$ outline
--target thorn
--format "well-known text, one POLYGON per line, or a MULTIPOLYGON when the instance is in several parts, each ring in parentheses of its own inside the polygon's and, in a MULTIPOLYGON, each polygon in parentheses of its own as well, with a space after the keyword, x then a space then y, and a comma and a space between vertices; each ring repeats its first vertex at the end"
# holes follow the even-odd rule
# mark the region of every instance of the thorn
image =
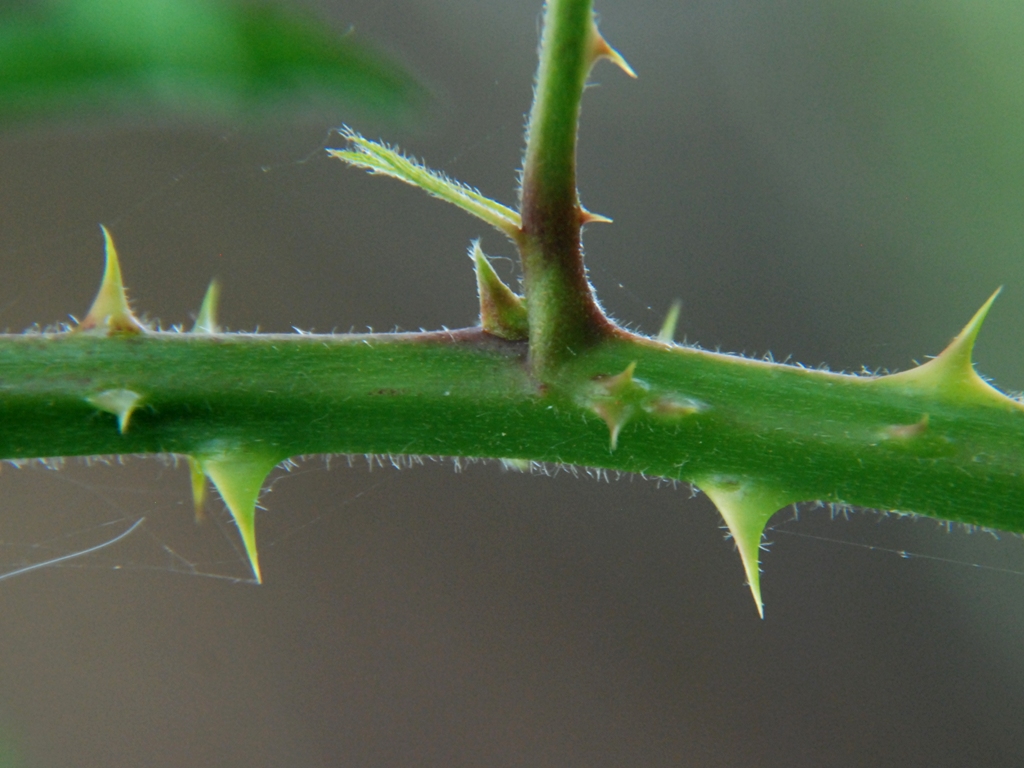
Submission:
POLYGON ((594 213, 587 210, 581 206, 577 206, 580 226, 582 226, 593 223, 605 223, 609 224, 614 223, 612 219, 603 215, 594 213))
POLYGON ((608 427, 610 435, 610 451, 615 452, 620 431, 633 415, 641 399, 648 391, 647 385, 633 376, 637 364, 635 360, 629 364, 624 371, 616 375, 600 377, 596 380, 595 390, 584 404, 603 419, 608 427))
POLYGON ((474 240, 469 254, 475 264, 480 305, 480 323, 485 332, 509 340, 524 340, 528 338, 529 327, 527 311, 523 299, 502 282, 488 259, 481 249, 478 240, 474 240))
POLYGON ((217 322, 217 312, 220 294, 220 283, 215 279, 210 282, 191 333, 218 334, 221 330, 217 322))
POLYGON ((605 59, 610 61, 631 78, 636 79, 637 75, 625 59, 614 49, 610 46, 598 30, 596 22, 592 19, 591 24, 591 66, 599 60, 605 59))
POLYGON ((975 370, 972 359, 975 342, 988 313, 1002 289, 1001 287, 993 293, 962 330, 938 356, 915 368, 879 378, 876 383, 883 386, 898 386, 965 401, 996 403, 1005 408, 1024 409, 1024 405, 1010 398, 986 382, 975 370))
POLYGON ((105 240, 105 269, 100 288, 89 312, 75 330, 81 332, 93 332, 106 335, 119 333, 132 334, 144 333, 145 329, 131 313, 123 284, 118 257, 113 239, 106 227, 100 224, 105 240))
POLYGON ((764 619, 764 614, 760 583, 759 552, 764 528, 774 513, 795 502, 791 496, 749 480, 733 480, 722 478, 712 478, 695 483, 714 503, 727 526, 737 546, 751 592, 760 617, 764 619))
POLYGON ((90 395, 85 398, 88 403, 99 410, 117 416, 119 431, 123 434, 127 431, 131 415, 141 402, 142 395, 130 390, 121 388, 106 390, 94 395, 90 395))
POLYGON ((682 304, 681 300, 676 299, 671 306, 667 313, 660 330, 657 336, 657 340, 666 344, 673 344, 674 338, 682 304))
POLYGON ((206 488, 206 478, 201 463, 192 456, 187 456, 190 472, 191 484, 194 504, 195 516, 195 520, 197 524, 204 522, 206 518, 205 508, 206 488))
POLYGON ((245 550, 257 582, 262 583, 255 537, 255 506, 264 480, 278 462, 264 455, 241 451, 222 453, 212 456, 197 458, 203 472, 214 484, 228 508, 239 530, 245 550))

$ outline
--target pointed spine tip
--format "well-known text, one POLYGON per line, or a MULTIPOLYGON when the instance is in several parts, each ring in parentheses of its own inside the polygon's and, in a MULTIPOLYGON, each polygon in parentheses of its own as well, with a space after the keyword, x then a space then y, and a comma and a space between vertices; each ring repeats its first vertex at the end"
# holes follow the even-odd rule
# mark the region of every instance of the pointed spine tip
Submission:
POLYGON ((667 313, 657 336, 657 340, 666 344, 673 344, 682 305, 681 300, 676 299, 671 306, 667 313))
POLYGON ((190 332, 201 334, 217 334, 221 332, 217 319, 220 294, 220 282, 213 278, 207 289, 194 325, 190 332))
POLYGON ((262 583, 255 533, 255 509, 263 482, 279 460, 243 449, 221 450, 214 454, 197 458, 202 471, 216 487, 238 527, 245 551, 257 583, 262 583))
POLYGON ((604 59, 610 61, 631 78, 637 79, 636 73, 621 54, 609 45, 598 29, 596 22, 592 18, 591 25, 591 66, 598 61, 604 59))
POLYGON ((489 260, 480 247, 479 240, 474 240, 469 254, 475 265, 480 306, 480 323, 485 332, 512 341, 526 340, 529 335, 529 327, 527 311, 522 298, 513 292, 498 276, 489 260))
POLYGON ((109 231, 104 225, 100 225, 105 240, 105 266, 100 288, 87 315, 75 330, 82 332, 93 332, 107 335, 144 333, 145 329, 132 313, 129 306, 123 283, 119 261, 114 241, 109 231))
POLYGON ((129 389, 119 388, 105 390, 85 398, 88 403, 99 410, 114 415, 117 419, 118 427, 121 434, 125 434, 129 426, 131 416, 141 403, 142 395, 129 389))
POLYGON ((992 294, 961 331, 938 356, 915 368, 879 378, 876 382, 881 386, 896 386, 929 394, 940 395, 962 401, 995 405, 1005 409, 1024 410, 1024 404, 1009 397, 985 381, 974 368, 973 359, 974 346, 983 324, 993 304, 1001 291, 1001 287, 992 294))
POLYGON ((580 225, 583 226, 593 223, 605 223, 609 224, 614 223, 612 218, 589 211, 581 206, 578 206, 578 216, 580 225))
POLYGON ((206 477, 203 471, 201 462, 192 456, 187 456, 190 473, 191 487, 194 505, 195 520, 197 524, 203 523, 206 518, 205 506, 206 492, 206 477))
POLYGON ((779 510, 795 501, 791 496, 761 482, 747 479, 719 478, 708 478, 695 483, 714 503, 736 544, 751 593, 760 617, 765 618, 760 581, 760 563, 759 554, 764 530, 771 517, 779 510))
POLYGON ((971 319, 963 329, 952 341, 940 356, 947 355, 951 358, 956 358, 956 363, 962 367, 972 367, 972 360, 973 350, 978 336, 986 318, 992 306, 1002 290, 1002 285, 993 292, 993 293, 971 319))

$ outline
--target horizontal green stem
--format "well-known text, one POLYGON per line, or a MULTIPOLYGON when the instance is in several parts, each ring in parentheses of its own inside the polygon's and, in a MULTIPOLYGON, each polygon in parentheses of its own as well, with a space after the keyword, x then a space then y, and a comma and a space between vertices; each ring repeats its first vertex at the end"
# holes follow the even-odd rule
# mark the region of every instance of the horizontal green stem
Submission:
POLYGON ((527 459, 637 472, 683 481, 712 477, 763 482, 801 500, 820 500, 907 511, 1013 531, 1024 530, 1024 412, 984 402, 972 404, 880 385, 882 380, 805 370, 748 360, 621 335, 591 347, 560 370, 557 380, 540 386, 528 371, 526 343, 501 341, 472 329, 453 333, 337 336, 265 336, 152 333, 133 337, 92 337, 80 334, 0 336, 0 458, 163 452, 201 455, 222 444, 252 446, 278 458, 313 453, 384 453, 527 459), (116 418, 94 406, 98 393, 124 390, 142 396, 123 435, 116 418), (614 452, 606 419, 610 402, 624 418, 614 452), (635 362, 631 390, 618 395, 612 383, 635 362))

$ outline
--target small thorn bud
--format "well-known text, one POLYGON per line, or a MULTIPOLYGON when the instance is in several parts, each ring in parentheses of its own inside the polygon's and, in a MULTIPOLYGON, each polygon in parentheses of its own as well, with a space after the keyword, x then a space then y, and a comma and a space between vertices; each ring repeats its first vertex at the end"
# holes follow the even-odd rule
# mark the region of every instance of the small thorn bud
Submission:
POLYGON ((923 434, 927 431, 929 424, 929 418, 928 414, 924 414, 920 420, 914 424, 904 425, 890 425, 884 428, 882 435, 883 439, 908 440, 923 434))
POLYGON ((708 409, 707 405, 691 398, 672 395, 656 397, 644 405, 644 410, 651 414, 666 417, 682 417, 700 413, 708 409))
POLYGON ((714 477, 695 483, 714 503, 734 540, 739 552, 750 590, 760 617, 764 618, 763 602, 761 592, 759 554, 763 532, 773 513, 796 501, 789 495, 756 481, 714 477))
POLYGON ((131 415, 141 403, 142 397, 139 393, 126 389, 109 389, 85 398, 88 403, 99 410, 116 416, 118 423, 119 431, 123 434, 127 431, 131 415))
POLYGON ((195 514, 195 520, 197 524, 204 522, 206 518, 205 506, 206 492, 206 477, 203 471, 200 461, 191 456, 187 457, 189 467, 195 514))
POLYGON ((239 530, 248 559, 257 582, 262 583, 255 536, 255 507, 263 482, 278 461, 263 454, 253 453, 242 448, 230 451, 221 450, 215 455, 197 458, 203 472, 215 485, 228 508, 239 530))
POLYGON ((220 283, 215 279, 210 282, 206 292, 199 312, 191 332, 203 334, 215 334, 220 333, 220 328, 217 322, 217 312, 220 294, 220 283))
POLYGON ((485 332, 511 341, 526 340, 529 334, 528 314, 523 299, 502 282, 488 259, 481 249, 478 240, 473 242, 470 255, 475 264, 480 305, 480 323, 485 332))
POLYGON ((88 314, 76 328, 77 332, 92 332, 106 335, 143 333, 145 329, 133 315, 129 307, 122 279, 118 257, 113 239, 106 227, 101 225, 105 241, 105 270, 99 291, 88 314))
POLYGON ((604 420, 610 432, 610 451, 615 452, 621 430, 634 414, 649 391, 647 385, 633 376, 637 362, 633 361, 621 373, 611 376, 603 376, 596 379, 593 387, 584 400, 585 405, 604 420))
POLYGON ((673 344, 682 304, 681 300, 676 299, 673 303, 667 313, 660 330, 657 336, 657 340, 666 344, 673 344))
POLYGON ((591 66, 599 60, 604 59, 609 60, 630 77, 636 79, 637 76, 635 72, 621 54, 611 47, 597 29, 596 21, 591 20, 591 66))

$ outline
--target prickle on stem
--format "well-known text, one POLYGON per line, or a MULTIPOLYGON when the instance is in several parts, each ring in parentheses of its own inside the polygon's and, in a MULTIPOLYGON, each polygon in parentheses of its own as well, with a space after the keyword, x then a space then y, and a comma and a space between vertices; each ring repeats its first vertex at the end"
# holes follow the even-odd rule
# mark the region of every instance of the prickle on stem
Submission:
POLYGON ((131 416, 140 404, 143 397, 138 393, 124 388, 116 388, 102 391, 85 398, 88 403, 99 410, 114 415, 117 419, 119 431, 123 434, 127 431, 131 416))
POLYGON ((603 223, 610 224, 614 221, 609 217, 600 214, 594 213, 586 209, 581 205, 577 206, 580 227, 593 223, 603 223))
POLYGON ((209 284, 194 324, 191 333, 208 334, 217 334, 221 332, 217 319, 220 291, 220 282, 214 279, 209 284))
POLYGON ((478 240, 474 240, 470 252, 470 258, 474 260, 480 305, 480 323, 484 331, 498 337, 512 341, 526 340, 529 335, 529 328, 527 310, 522 297, 514 293, 498 276, 486 255, 482 251, 478 240))
POLYGON ((590 28, 590 47, 591 67, 598 61, 604 59, 610 61, 631 78, 637 78, 636 73, 621 54, 609 45, 598 29, 596 20, 592 18, 590 28))
POLYGON ((145 332, 143 325, 135 318, 130 309, 122 279, 118 256, 112 236, 105 226, 100 225, 105 241, 105 268, 100 288, 88 313, 74 330, 78 332, 86 332, 104 335, 125 334, 137 334, 145 332))
POLYGON ((905 390, 921 392, 967 403, 995 405, 1008 410, 1024 411, 1024 404, 1010 398, 986 382, 975 370, 973 362, 973 349, 979 333, 989 311, 1002 289, 998 288, 975 314, 963 329, 938 356, 913 369, 881 377, 875 381, 878 386, 897 386, 905 390))
POLYGON ((707 478, 695 483, 714 503, 734 540, 741 559, 749 587, 760 617, 764 619, 764 613, 760 582, 760 571, 759 554, 764 529, 774 513, 795 501, 789 495, 756 481, 727 478, 707 478))
POLYGON ((673 303, 667 313, 656 339, 661 342, 667 344, 673 344, 682 305, 682 301, 677 299, 673 303))
POLYGON ((584 404, 604 420, 610 432, 610 451, 615 452, 621 430, 634 414, 649 391, 647 385, 634 377, 637 362, 633 361, 621 373, 610 376, 604 376, 597 378, 584 404))
MULTIPOLYGON (((221 451, 212 455, 195 457, 202 471, 214 484, 228 508, 239 530, 245 551, 257 583, 262 583, 255 534, 255 508, 262 485, 267 476, 279 460, 260 453, 238 449, 231 451, 221 451)), ((195 488, 195 478, 193 474, 193 488, 195 488)))

